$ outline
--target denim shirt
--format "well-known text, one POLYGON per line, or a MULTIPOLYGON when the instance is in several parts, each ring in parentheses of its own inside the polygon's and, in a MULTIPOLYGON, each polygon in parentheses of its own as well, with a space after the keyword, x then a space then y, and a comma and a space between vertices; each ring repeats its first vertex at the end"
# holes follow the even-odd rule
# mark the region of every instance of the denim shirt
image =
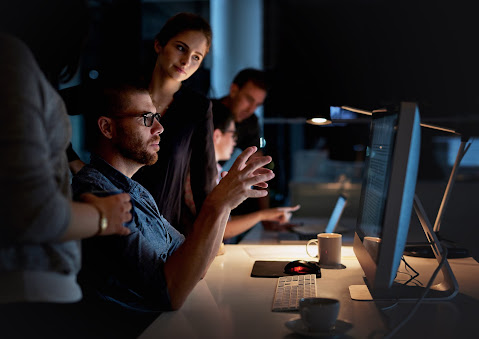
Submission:
POLYGON ((103 196, 125 192, 130 194, 133 207, 132 211, 133 219, 124 225, 132 232, 127 236, 103 236, 90 238, 83 241, 83 265, 79 277, 79 281, 86 297, 94 295, 132 309, 144 311, 161 311, 171 309, 170 300, 164 274, 164 264, 169 256, 183 243, 184 238, 159 212, 153 198, 145 188, 135 181, 127 177, 96 155, 92 155, 90 164, 85 166, 73 177, 72 186, 74 199, 78 199, 81 194, 88 192, 103 196))

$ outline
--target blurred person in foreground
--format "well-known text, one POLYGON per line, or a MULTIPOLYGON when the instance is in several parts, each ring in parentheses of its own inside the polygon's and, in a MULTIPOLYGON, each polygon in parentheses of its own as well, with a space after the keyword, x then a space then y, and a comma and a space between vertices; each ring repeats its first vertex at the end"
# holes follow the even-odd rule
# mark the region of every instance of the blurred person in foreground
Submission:
POLYGON ((61 81, 68 81, 75 74, 88 31, 88 12, 84 2, 75 0, 69 1, 51 0, 39 2, 26 0, 19 3, 1 3, 0 8, 0 96, 2 121, 0 136, 0 156, 3 161, 0 171, 0 183, 4 197, 0 206, 0 212, 2 216, 0 244, 0 337, 64 337, 72 324, 64 312, 83 297, 77 281, 81 263, 80 239, 99 235, 104 236, 114 234, 124 236, 131 232, 122 225, 131 219, 131 205, 128 193, 105 198, 99 198, 89 194, 83 195, 78 202, 71 202, 70 181, 66 150, 71 138, 71 127, 64 103, 56 89, 61 81))

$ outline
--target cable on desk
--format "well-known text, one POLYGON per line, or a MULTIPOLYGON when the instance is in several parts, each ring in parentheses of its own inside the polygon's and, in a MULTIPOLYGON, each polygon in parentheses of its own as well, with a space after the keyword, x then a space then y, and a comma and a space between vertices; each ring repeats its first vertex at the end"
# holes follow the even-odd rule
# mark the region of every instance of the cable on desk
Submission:
POLYGON ((382 312, 383 311, 386 311, 391 309, 395 307, 400 303, 396 301, 396 302, 389 306, 384 307, 380 308, 382 312))
MULTIPOLYGON (((411 278, 403 283, 401 284, 406 285, 413 281, 416 286, 421 286, 423 285, 420 281, 416 279, 420 274, 413 267, 408 264, 403 255, 401 259, 404 263, 405 267, 405 272, 398 271, 396 274, 396 278, 395 280, 399 279, 397 274, 403 274, 407 275, 411 278), (409 272, 408 268, 414 272, 414 275, 409 272)), ((386 311, 391 309, 397 306, 399 304, 398 300, 391 305, 384 307, 380 307, 381 311, 386 311)))
POLYGON ((420 281, 416 279, 420 274, 414 268, 408 264, 403 255, 401 259, 404 263, 406 272, 399 272, 398 270, 398 273, 402 273, 406 274, 410 276, 410 279, 403 283, 403 285, 406 285, 412 281, 414 281, 414 284, 417 286, 423 286, 423 285, 420 281), (414 275, 409 272, 408 269, 408 268, 414 272, 414 275))
POLYGON ((447 248, 445 247, 443 248, 444 252, 441 261, 431 277, 423 293, 407 316, 390 331, 384 338, 391 338, 406 322, 410 320, 429 291, 437 275, 444 265, 446 261, 447 255, 447 248))

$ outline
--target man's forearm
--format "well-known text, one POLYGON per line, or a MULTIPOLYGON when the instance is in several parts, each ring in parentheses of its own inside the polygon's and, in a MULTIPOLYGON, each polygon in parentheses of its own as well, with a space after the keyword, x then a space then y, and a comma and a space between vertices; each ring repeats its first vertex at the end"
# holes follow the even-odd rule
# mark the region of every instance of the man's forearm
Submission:
POLYGON ((182 246, 170 256, 165 265, 165 273, 172 306, 173 309, 178 309, 182 305, 184 301, 196 284, 204 275, 207 269, 215 257, 220 245, 224 230, 230 211, 226 208, 215 207, 207 198, 195 222, 192 233, 188 236, 182 246))

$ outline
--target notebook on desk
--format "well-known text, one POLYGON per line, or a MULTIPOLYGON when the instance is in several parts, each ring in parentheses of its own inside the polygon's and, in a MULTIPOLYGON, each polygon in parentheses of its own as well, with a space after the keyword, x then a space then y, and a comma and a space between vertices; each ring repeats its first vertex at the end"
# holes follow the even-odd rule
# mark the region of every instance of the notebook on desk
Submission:
MULTIPOLYGON (((345 195, 340 195, 331 214, 330 218, 314 222, 303 221, 301 225, 295 226, 291 228, 291 231, 295 233, 299 236, 300 240, 308 240, 312 237, 314 237, 319 233, 326 233, 341 232, 341 227, 339 223, 342 214, 346 206, 347 199, 345 195)), ((345 231, 347 229, 343 227, 345 231)))

